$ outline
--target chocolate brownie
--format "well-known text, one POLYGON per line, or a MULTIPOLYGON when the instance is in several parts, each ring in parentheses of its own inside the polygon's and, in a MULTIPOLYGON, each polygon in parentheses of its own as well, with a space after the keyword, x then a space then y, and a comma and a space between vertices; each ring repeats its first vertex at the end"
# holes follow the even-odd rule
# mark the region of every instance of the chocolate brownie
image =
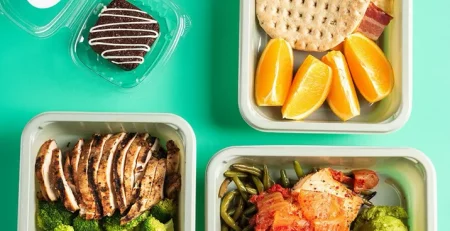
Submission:
POLYGON ((110 4, 103 8, 100 14, 96 25, 90 29, 89 39, 89 43, 93 50, 99 54, 104 58, 117 65, 127 71, 132 70, 144 62, 144 57, 159 35, 160 30, 158 22, 148 14, 125 0, 113 0, 110 4))

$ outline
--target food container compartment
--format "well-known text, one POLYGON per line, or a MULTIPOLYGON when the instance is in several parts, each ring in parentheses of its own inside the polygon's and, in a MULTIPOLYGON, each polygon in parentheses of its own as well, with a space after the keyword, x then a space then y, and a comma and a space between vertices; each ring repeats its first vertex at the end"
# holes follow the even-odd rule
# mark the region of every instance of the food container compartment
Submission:
MULTIPOLYGON (((437 201, 436 174, 433 164, 424 154, 417 150, 408 148, 390 148, 311 146, 245 146, 241 147, 231 147, 218 152, 209 163, 206 176, 206 197, 205 201, 206 207, 206 230, 220 230, 220 206, 221 200, 218 196, 218 190, 224 178, 223 174, 233 163, 246 163, 258 165, 267 164, 272 176, 278 176, 281 168, 286 169, 288 176, 293 179, 297 179, 291 163, 295 160, 299 161, 306 170, 315 167, 330 167, 340 170, 366 168, 376 171, 380 178, 378 186, 374 189, 378 193, 371 201, 376 205, 399 205, 404 207, 409 214, 408 225, 411 231, 437 231, 437 201)), ((234 183, 229 185, 234 188, 234 183)))
MULTIPOLYGON (((241 1, 240 24, 239 96, 239 106, 242 117, 249 125, 258 130, 267 132, 306 133, 385 133, 397 130, 408 121, 411 110, 412 92, 412 1, 407 0, 394 1, 393 19, 385 30, 379 41, 379 45, 385 53, 392 65, 395 77, 394 89, 388 97, 376 104, 370 104, 360 97, 361 115, 347 122, 343 122, 336 116, 326 104, 320 108, 303 121, 282 120, 280 107, 258 107, 254 95, 254 80, 256 67, 260 56, 270 38, 260 26, 255 13, 255 1, 241 1)), ((298 51, 294 51, 294 74, 308 53, 320 58, 326 53, 310 53, 298 51)))
POLYGON ((43 38, 52 36, 62 28, 68 28, 72 34, 70 45, 70 55, 75 63, 91 71, 97 75, 116 85, 126 88, 135 87, 145 79, 159 65, 164 65, 173 53, 177 45, 180 38, 186 33, 190 23, 190 19, 176 4, 169 0, 126 0, 146 12, 158 21, 160 28, 160 35, 153 44, 148 52, 144 57, 145 61, 135 69, 127 72, 99 55, 90 47, 88 39, 89 31, 95 24, 99 17, 98 16, 103 7, 110 3, 112 0, 32 0, 24 1, 0 0, 0 12, 3 12, 9 19, 26 31, 38 37, 43 38), (46 5, 45 8, 38 8, 42 5, 46 5))
POLYGON ((81 137, 88 138, 94 133, 114 133, 123 131, 130 132, 147 132, 154 136, 159 137, 163 143, 170 139, 174 141, 180 149, 181 160, 180 171, 182 178, 182 185, 179 197, 179 205, 176 223, 179 230, 195 230, 195 183, 196 179, 195 175, 196 165, 196 140, 192 129, 186 121, 176 115, 170 114, 136 114, 82 113, 60 113, 56 112, 42 114, 35 117, 28 123, 23 132, 21 141, 19 195, 18 210, 18 230, 23 231, 36 230, 35 222, 36 200, 36 190, 38 187, 35 181, 34 165, 36 156, 41 144, 50 138, 54 139, 62 149, 69 142, 73 144, 81 137))

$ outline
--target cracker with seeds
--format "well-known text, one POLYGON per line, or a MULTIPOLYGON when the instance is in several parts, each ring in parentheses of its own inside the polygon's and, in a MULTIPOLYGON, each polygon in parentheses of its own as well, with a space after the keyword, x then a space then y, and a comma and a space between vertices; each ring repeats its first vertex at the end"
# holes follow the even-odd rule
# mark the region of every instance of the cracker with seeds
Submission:
POLYGON ((282 38, 289 42, 292 47, 297 50, 322 52, 329 50, 339 44, 350 34, 355 31, 363 18, 371 0, 256 0, 256 12, 260 25, 271 38, 282 38))

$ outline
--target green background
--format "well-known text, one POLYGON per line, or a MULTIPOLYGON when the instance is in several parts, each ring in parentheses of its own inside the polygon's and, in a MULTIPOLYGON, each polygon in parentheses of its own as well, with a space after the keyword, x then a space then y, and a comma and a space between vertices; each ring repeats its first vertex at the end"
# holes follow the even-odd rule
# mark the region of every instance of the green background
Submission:
POLYGON ((23 31, 5 17, 0 15, 1 34, 0 39, 0 144, 2 157, 0 164, 2 210, 0 208, 1 230, 16 230, 18 190, 20 136, 25 124, 36 114, 47 111, 169 112, 183 116, 192 126, 196 134, 198 146, 197 161, 197 230, 204 230, 204 202, 205 172, 208 161, 220 149, 234 145, 269 144, 355 145, 386 146, 408 146, 420 149, 431 158, 435 165, 438 177, 439 230, 450 230, 450 224, 447 220, 450 203, 450 198, 447 193, 450 189, 448 178, 450 174, 449 157, 450 149, 448 93, 450 85, 449 69, 450 65, 450 34, 448 21, 444 20, 450 8, 450 2, 445 0, 414 1, 414 81, 413 108, 410 120, 400 131, 385 135, 317 135, 295 134, 272 134, 255 131, 244 122, 240 115, 237 102, 239 22, 239 0, 222 1, 212 0, 175 0, 191 16, 192 26, 186 37, 181 40, 173 56, 164 67, 159 66, 145 82, 131 90, 120 89, 73 63, 69 51, 70 31, 64 29, 48 39, 39 39, 23 31))

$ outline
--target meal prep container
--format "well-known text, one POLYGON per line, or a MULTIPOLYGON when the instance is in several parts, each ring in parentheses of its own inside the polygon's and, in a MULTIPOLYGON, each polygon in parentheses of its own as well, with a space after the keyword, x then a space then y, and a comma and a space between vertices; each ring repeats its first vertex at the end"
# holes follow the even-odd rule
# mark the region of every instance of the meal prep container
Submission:
POLYGON ((36 230, 35 222, 36 196, 37 183, 35 183, 35 173, 34 171, 35 159, 41 144, 50 138, 55 139, 59 147, 65 147, 69 141, 72 145, 81 137, 88 138, 94 133, 139 132, 147 132, 154 136, 159 137, 163 143, 171 138, 180 148, 181 158, 180 171, 182 178, 182 185, 179 199, 178 218, 175 222, 178 224, 179 230, 195 231, 195 191, 196 179, 195 175, 196 165, 196 140, 192 129, 186 121, 176 115, 170 114, 135 114, 81 113, 47 113, 36 116, 28 123, 23 132, 21 142, 20 171, 18 213, 18 231, 32 231, 36 230))
MULTIPOLYGON (((381 179, 375 190, 377 194, 371 201, 376 205, 400 205, 406 208, 409 216, 408 223, 410 231, 437 231, 437 201, 436 174, 433 164, 424 154, 417 150, 408 148, 388 148, 313 146, 246 146, 242 147, 232 147, 222 150, 213 157, 208 165, 206 179, 206 230, 220 230, 220 206, 221 200, 218 196, 219 187, 224 179, 223 173, 234 163, 246 163, 258 165, 267 164, 273 178, 278 177, 280 168, 286 169, 288 175, 292 180, 297 178, 293 169, 293 161, 298 160, 306 170, 315 167, 330 167, 339 170, 366 168, 376 171, 381 179)), ((229 186, 234 188, 234 183, 229 186)))
POLYGON ((136 86, 146 78, 157 65, 162 65, 169 59, 177 45, 178 41, 186 32, 190 24, 190 18, 175 4, 169 0, 126 0, 146 12, 156 19, 159 23, 160 27, 160 36, 152 46, 150 50, 145 56, 145 62, 132 71, 126 71, 113 64, 96 53, 92 49, 88 43, 88 37, 90 28, 94 26, 102 8, 111 2, 111 0, 21 0, 0 0, 0 13, 4 13, 9 19, 26 31, 38 37, 43 38, 52 36, 63 28, 68 28, 72 34, 72 38, 70 44, 70 53, 72 58, 75 63, 85 67, 99 76, 121 87, 128 88, 136 86), (43 5, 49 4, 56 1, 56 5, 45 8, 41 8, 35 7, 43 5))
MULTIPOLYGON (((393 19, 385 30, 379 44, 392 64, 395 76, 394 88, 391 94, 381 102, 371 105, 360 97, 361 115, 347 122, 343 122, 335 116, 328 106, 323 106, 303 121, 282 120, 281 107, 258 107, 254 95, 254 86, 255 70, 261 54, 270 38, 260 26, 255 13, 255 1, 241 0, 240 10, 240 45, 239 78, 239 106, 242 117, 249 125, 258 130, 267 132, 306 133, 385 133, 394 131, 402 127, 407 121, 411 112, 412 92, 412 0, 394 0, 394 7, 393 19)), ((311 53, 294 51, 294 74, 308 53, 320 58, 326 53, 311 53)))

